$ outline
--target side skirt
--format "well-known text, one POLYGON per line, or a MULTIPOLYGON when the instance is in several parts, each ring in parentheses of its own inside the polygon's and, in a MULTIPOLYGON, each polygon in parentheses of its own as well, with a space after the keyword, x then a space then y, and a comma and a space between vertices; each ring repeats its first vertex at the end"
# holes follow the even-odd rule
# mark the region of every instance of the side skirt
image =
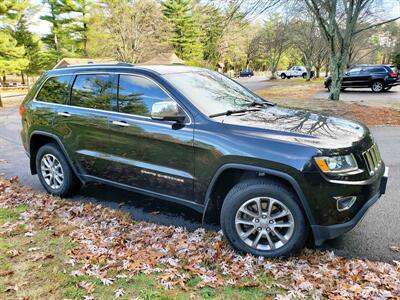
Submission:
POLYGON ((110 180, 105 179, 90 175, 84 175, 80 174, 80 176, 84 178, 85 182, 89 183, 92 182, 97 182, 123 189, 134 192, 161 199, 169 201, 189 207, 200 213, 204 213, 204 205, 199 204, 189 200, 180 198, 159 193, 147 190, 142 188, 130 186, 125 184, 118 183, 110 180))

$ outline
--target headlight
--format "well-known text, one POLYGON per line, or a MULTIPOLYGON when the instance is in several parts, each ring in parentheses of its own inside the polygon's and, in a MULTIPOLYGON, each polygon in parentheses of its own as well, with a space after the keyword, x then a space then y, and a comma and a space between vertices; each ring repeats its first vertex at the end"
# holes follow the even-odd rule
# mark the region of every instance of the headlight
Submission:
POLYGON ((315 160, 320 169, 325 173, 344 173, 354 171, 358 169, 358 166, 353 154, 349 154, 351 155, 338 156, 326 157, 316 157, 315 160))

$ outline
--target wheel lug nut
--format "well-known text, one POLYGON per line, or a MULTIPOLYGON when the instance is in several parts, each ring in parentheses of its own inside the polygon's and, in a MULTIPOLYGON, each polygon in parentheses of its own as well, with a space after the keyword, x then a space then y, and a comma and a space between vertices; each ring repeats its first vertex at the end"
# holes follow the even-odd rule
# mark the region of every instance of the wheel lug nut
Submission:
POLYGON ((266 216, 264 215, 261 217, 264 219, 266 219, 266 216))
POLYGON ((269 223, 272 224, 275 222, 272 220, 270 220, 269 223))
POLYGON ((258 223, 261 221, 259 219, 255 219, 255 222, 258 223))
POLYGON ((271 229, 268 227, 265 229, 269 232, 271 229))
POLYGON ((258 227, 257 230, 260 231, 263 229, 260 227, 258 227))

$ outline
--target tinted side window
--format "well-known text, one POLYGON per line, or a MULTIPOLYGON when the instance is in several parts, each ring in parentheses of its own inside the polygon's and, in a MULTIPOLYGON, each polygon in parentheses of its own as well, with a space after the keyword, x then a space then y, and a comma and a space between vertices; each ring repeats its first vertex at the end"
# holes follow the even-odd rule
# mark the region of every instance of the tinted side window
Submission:
POLYGON ((358 75, 360 73, 361 69, 362 68, 355 68, 348 71, 349 76, 350 75, 358 75))
POLYGON ((67 99, 68 99, 70 87, 69 83, 72 76, 59 76, 57 77, 52 77, 47 80, 41 89, 39 93, 36 98, 39 101, 50 102, 60 104, 65 104, 67 99))
POLYGON ((110 110, 113 86, 112 79, 112 75, 100 75, 90 74, 88 75, 79 75, 77 76, 73 85, 71 96, 71 105, 96 109, 106 110, 110 110))
POLYGON ((119 75, 118 102, 119 111, 125 113, 146 116, 150 116, 153 103, 170 100, 170 98, 159 86, 149 79, 138 76, 128 75, 119 75))
POLYGON ((370 71, 372 73, 385 73, 387 72, 385 68, 381 67, 372 67, 374 68, 369 68, 368 71, 370 71))

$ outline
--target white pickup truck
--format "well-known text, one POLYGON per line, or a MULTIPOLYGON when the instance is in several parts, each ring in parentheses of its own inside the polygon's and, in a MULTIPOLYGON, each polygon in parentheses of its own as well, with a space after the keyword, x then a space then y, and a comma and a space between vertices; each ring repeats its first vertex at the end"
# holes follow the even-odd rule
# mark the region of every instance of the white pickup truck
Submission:
MULTIPOLYGON (((307 71, 305 67, 303 66, 294 66, 289 69, 290 70, 281 71, 277 71, 276 74, 277 76, 282 78, 283 79, 287 78, 288 79, 292 78, 293 77, 301 77, 306 78, 307 76, 307 71)), ((314 75, 314 71, 311 71, 311 76, 309 77, 313 77, 314 75)))

